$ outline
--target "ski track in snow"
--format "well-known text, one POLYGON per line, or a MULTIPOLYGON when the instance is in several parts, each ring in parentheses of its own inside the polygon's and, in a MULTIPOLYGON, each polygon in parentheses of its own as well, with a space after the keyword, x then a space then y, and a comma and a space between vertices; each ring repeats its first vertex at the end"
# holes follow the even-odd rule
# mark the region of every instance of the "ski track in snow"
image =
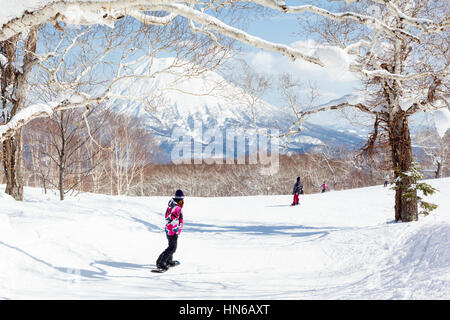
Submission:
POLYGON ((17 202, 0 192, 0 299, 278 299, 450 299, 450 178, 428 181, 441 191, 429 199, 440 207, 428 217, 421 216, 417 223, 393 223, 393 191, 381 186, 301 196, 299 207, 289 207, 291 195, 220 198, 187 198, 184 210, 185 223, 174 258, 182 264, 163 274, 151 273, 157 257, 167 244, 163 228, 163 215, 169 197, 133 197, 81 194, 60 202, 56 194, 44 195, 41 189, 25 188, 25 202, 17 202))

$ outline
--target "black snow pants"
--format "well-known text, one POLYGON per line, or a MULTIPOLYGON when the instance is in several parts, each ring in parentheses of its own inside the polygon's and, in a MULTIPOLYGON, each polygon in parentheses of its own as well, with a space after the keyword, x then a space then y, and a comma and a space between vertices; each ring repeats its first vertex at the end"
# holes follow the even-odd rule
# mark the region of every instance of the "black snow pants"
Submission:
POLYGON ((177 243, 178 235, 176 234, 171 236, 167 235, 168 242, 168 246, 160 255, 157 260, 156 264, 158 268, 164 268, 168 267, 168 263, 173 261, 173 255, 175 252, 177 247, 177 243))

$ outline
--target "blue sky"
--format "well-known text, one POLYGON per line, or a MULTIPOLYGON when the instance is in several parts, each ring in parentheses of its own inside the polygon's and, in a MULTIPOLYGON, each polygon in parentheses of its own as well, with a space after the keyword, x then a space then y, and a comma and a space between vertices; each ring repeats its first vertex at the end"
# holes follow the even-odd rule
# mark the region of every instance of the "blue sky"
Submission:
POLYGON ((296 17, 292 15, 279 15, 281 16, 267 17, 267 18, 255 21, 250 21, 248 27, 247 31, 251 34, 265 39, 266 40, 285 44, 289 44, 302 38, 298 35, 293 34, 299 30, 299 26, 296 17))
MULTIPOLYGON (((280 42, 278 43, 289 44, 298 40, 306 40, 312 36, 306 34, 302 35, 299 25, 296 18, 305 14, 301 15, 286 14, 272 10, 273 14, 270 16, 264 17, 258 20, 249 20, 247 31, 252 34, 263 38, 269 41, 280 42)), ((333 4, 328 0, 303 1, 295 0, 285 0, 286 4, 290 6, 297 6, 307 4, 312 4, 319 7, 326 8, 330 8, 333 4)))

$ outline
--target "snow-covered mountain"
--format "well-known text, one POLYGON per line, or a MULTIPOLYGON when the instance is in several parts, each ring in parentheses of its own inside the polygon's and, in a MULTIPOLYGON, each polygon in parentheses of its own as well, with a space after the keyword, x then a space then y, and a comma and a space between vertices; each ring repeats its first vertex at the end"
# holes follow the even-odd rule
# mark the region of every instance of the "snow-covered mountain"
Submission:
MULTIPOLYGON (((116 99, 112 100, 112 109, 117 112, 141 119, 148 130, 152 131, 156 140, 166 155, 170 155, 172 149, 179 140, 173 134, 176 129, 193 141, 201 143, 205 146, 209 141, 204 140, 203 134, 210 129, 220 130, 225 138, 226 133, 236 136, 240 136, 253 129, 277 129, 281 132, 290 126, 294 119, 293 112, 260 100, 256 100, 242 89, 228 82, 217 73, 210 71, 187 77, 180 77, 189 73, 191 65, 169 58, 161 59, 147 59, 128 66, 127 75, 133 74, 138 76, 119 82, 114 88, 116 99)), ((281 141, 280 152, 304 152, 327 144, 354 147, 362 142, 366 133, 340 128, 339 130, 307 122, 304 126, 302 133, 294 137, 281 141)), ((224 149, 234 148, 234 144, 229 143, 225 140, 224 149)))

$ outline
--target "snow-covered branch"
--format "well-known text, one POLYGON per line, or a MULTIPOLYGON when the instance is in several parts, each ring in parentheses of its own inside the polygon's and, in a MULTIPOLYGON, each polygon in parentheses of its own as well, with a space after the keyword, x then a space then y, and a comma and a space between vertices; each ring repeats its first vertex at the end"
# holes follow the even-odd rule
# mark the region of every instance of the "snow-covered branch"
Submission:
POLYGON ((349 94, 342 97, 338 99, 334 99, 324 104, 318 106, 314 106, 297 112, 296 116, 297 120, 291 125, 287 131, 279 137, 285 137, 297 134, 302 131, 302 126, 308 117, 314 114, 330 110, 336 110, 343 109, 349 107, 356 108, 363 112, 371 114, 375 114, 377 113, 364 104, 361 96, 349 94), (298 128, 295 130, 296 126, 298 128))
POLYGON ((388 71, 383 69, 375 70, 358 70, 358 68, 353 67, 353 70, 361 72, 364 76, 368 78, 372 78, 376 77, 386 79, 399 80, 403 81, 412 80, 432 76, 443 76, 445 77, 449 75, 446 69, 438 71, 432 72, 425 72, 405 75, 392 73, 388 71))
MULTIPOLYGON (((33 11, 26 11, 20 16, 4 24, 0 30, 0 42, 22 32, 31 26, 53 21, 60 20, 72 24, 88 25, 97 24, 105 24, 113 27, 115 21, 129 15, 144 23, 153 24, 169 24, 177 14, 226 36, 252 46, 262 49, 280 53, 293 59, 302 59, 323 66, 318 58, 309 56, 298 50, 282 44, 273 43, 251 35, 239 29, 228 25, 219 19, 202 11, 174 1, 151 0, 131 1, 120 0, 112 1, 81 1, 75 4, 62 1, 55 1, 33 11), (144 11, 164 11, 170 13, 164 17, 148 16, 144 11)), ((264 1, 273 5, 277 1, 264 1)), ((202 2, 196 1, 187 1, 194 4, 202 2)))
POLYGON ((391 27, 374 17, 360 14, 353 12, 346 12, 334 13, 324 9, 311 5, 303 5, 301 6, 291 7, 287 7, 284 11, 289 13, 296 14, 306 12, 310 12, 333 20, 340 21, 352 20, 360 24, 371 26, 376 29, 381 29, 386 32, 386 33, 396 37, 403 37, 411 39, 415 41, 420 41, 419 38, 403 29, 399 28, 391 27))
POLYGON ((204 28, 195 26, 194 22, 191 20, 189 20, 189 26, 192 32, 197 33, 202 33, 209 37, 215 42, 217 46, 221 46, 216 36, 211 32, 204 28))
POLYGON ((352 51, 362 47, 371 47, 372 44, 369 41, 365 40, 360 40, 356 42, 347 46, 344 50, 347 53, 351 53, 352 51))
MULTIPOLYGON (((72 24, 86 25, 103 24, 113 27, 116 21, 128 15, 145 24, 166 25, 171 23, 176 16, 180 15, 194 22, 205 27, 193 29, 207 33, 215 39, 211 30, 260 49, 277 52, 294 59, 302 59, 323 66, 322 61, 316 57, 309 55, 285 45, 269 42, 249 34, 237 28, 230 26, 205 11, 211 5, 205 2, 192 0, 188 1, 152 0, 83 0, 68 2, 61 0, 52 1, 30 1, 30 7, 22 12, 18 11, 18 17, 5 21, 0 21, 3 25, 0 29, 0 42, 26 30, 31 26, 59 20, 72 24), (164 11, 168 14, 164 16, 151 15, 146 12, 164 11)), ((354 12, 340 12, 336 13, 313 5, 287 6, 283 0, 251 0, 247 3, 253 3, 286 13, 295 14, 310 12, 337 21, 351 20, 383 31, 392 36, 420 41, 420 39, 405 28, 399 28, 388 25, 381 20, 375 17, 354 12)), ((385 6, 403 21, 426 32, 437 32, 450 26, 448 21, 437 23, 431 20, 414 18, 405 14, 395 5, 391 1, 377 0, 376 2, 385 6)), ((233 0, 225 4, 232 5, 233 0)))
POLYGON ((406 14, 396 5, 392 1, 378 0, 372 0, 377 3, 384 5, 392 12, 404 23, 417 28, 427 33, 438 32, 444 30, 449 27, 450 27, 450 23, 447 16, 441 23, 437 23, 432 20, 428 19, 424 19, 416 18, 410 16, 406 14))
POLYGON ((170 13, 162 17, 150 15, 143 13, 137 10, 134 10, 130 12, 130 16, 131 16, 137 20, 144 24, 163 25, 167 25, 171 23, 176 17, 178 15, 171 13, 170 13))
POLYGON ((93 104, 97 104, 104 98, 91 98, 77 94, 66 97, 47 103, 39 103, 28 106, 20 111, 5 124, 0 126, 0 143, 13 136, 14 136, 15 132, 33 119, 45 117, 49 117, 58 111, 74 108, 84 107, 93 104))
POLYGON ((184 5, 176 4, 166 4, 162 5, 155 5, 154 8, 171 12, 173 12, 185 17, 205 26, 209 29, 246 44, 263 50, 277 52, 294 60, 296 59, 300 59, 323 66, 323 63, 316 57, 310 56, 298 50, 286 45, 282 44, 273 43, 247 33, 237 28, 228 25, 217 18, 184 5))

